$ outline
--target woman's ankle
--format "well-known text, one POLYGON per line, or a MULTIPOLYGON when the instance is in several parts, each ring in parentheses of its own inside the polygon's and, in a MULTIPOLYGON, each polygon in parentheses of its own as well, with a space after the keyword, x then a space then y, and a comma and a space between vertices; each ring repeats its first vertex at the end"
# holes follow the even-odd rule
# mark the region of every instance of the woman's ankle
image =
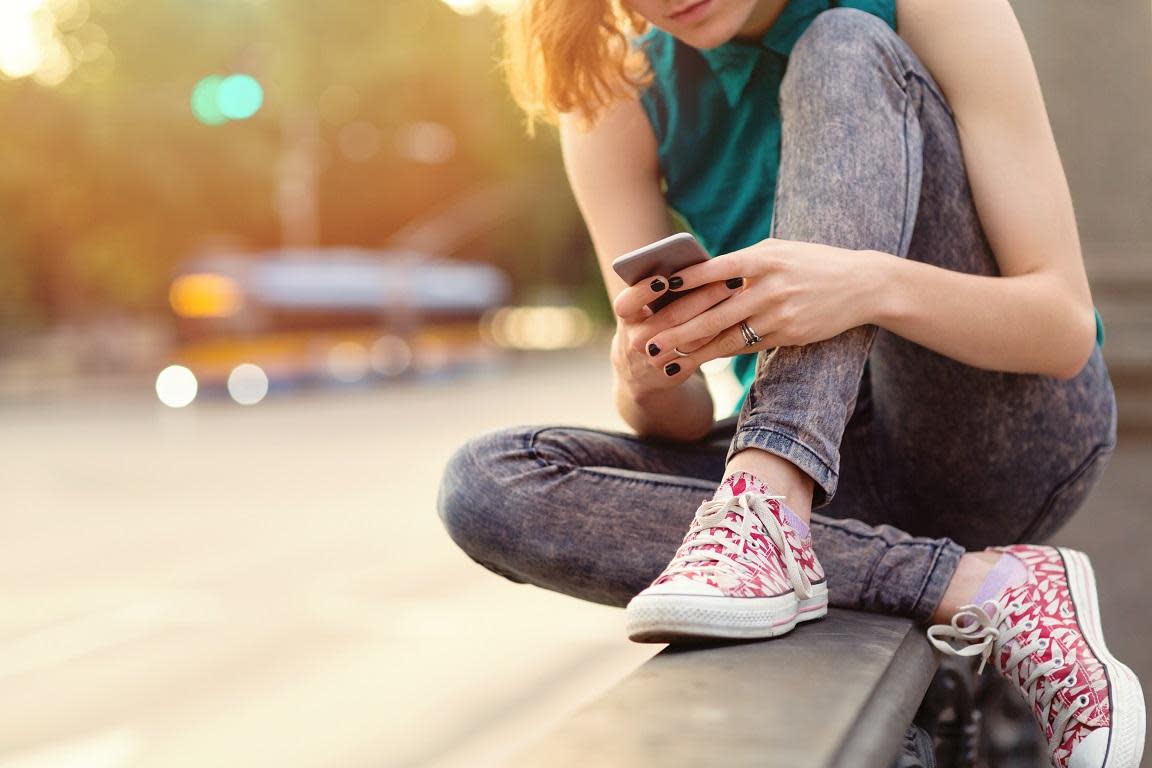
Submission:
POLYGON ((962 556, 940 603, 930 619, 933 624, 948 623, 960 608, 969 603, 995 564, 999 554, 985 552, 969 552, 962 556))
POLYGON ((734 455, 726 467, 725 478, 737 472, 748 472, 756 477, 776 494, 784 496, 786 505, 799 517, 807 523, 810 519, 814 484, 809 476, 789 461, 769 452, 756 449, 745 449, 734 455))

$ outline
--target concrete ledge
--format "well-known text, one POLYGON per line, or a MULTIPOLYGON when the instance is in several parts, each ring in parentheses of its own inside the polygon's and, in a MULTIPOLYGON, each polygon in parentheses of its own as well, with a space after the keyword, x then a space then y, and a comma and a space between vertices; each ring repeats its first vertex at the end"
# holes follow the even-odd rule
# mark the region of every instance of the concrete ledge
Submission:
POLYGON ((833 609, 825 620, 801 626, 785 637, 764 642, 668 648, 511 763, 519 768, 627 767, 696 768, 701 765, 884 768, 890 764, 937 668, 937 660, 920 627, 908 620, 833 609))

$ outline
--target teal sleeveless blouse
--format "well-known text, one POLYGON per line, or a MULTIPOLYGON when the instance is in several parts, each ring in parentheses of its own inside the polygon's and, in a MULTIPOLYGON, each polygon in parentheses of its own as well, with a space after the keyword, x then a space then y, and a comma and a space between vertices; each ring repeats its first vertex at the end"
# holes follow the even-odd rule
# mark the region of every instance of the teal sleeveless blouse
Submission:
MULTIPOLYGON (((656 135, 665 198, 669 206, 713 257, 752 245, 770 235, 780 155, 779 87, 794 43, 818 14, 835 6, 851 7, 873 14, 896 30, 895 0, 790 0, 772 26, 758 41, 733 40, 709 50, 694 49, 655 27, 634 42, 644 50, 653 72, 653 81, 641 94, 641 103, 656 135)), ((744 388, 737 412, 755 375, 756 354, 733 357, 733 369, 744 388)), ((1104 327, 1097 312, 1097 344, 1103 345, 1104 327)))

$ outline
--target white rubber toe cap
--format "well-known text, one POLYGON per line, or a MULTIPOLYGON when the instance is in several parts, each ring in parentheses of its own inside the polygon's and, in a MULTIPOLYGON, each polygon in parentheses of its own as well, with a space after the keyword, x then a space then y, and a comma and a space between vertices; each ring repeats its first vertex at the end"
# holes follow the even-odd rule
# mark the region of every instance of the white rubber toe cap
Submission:
POLYGON ((1068 768, 1102 768, 1105 763, 1109 741, 1110 728, 1100 728, 1093 731, 1075 747, 1067 763, 1068 768))

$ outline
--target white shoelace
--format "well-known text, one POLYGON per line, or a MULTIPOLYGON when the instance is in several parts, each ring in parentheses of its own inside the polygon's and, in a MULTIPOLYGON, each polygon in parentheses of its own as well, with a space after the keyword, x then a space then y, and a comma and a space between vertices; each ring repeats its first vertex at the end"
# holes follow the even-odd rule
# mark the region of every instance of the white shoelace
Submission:
POLYGON ((804 600, 812 595, 811 581, 803 571, 785 537, 779 522, 764 503, 763 499, 783 500, 784 496, 761 496, 756 494, 745 493, 728 499, 705 501, 698 510, 682 549, 664 571, 666 575, 673 575, 687 571, 711 574, 730 573, 734 562, 755 574, 757 567, 747 553, 749 547, 755 549, 760 546, 750 535, 754 518, 760 522, 766 535, 776 546, 781 554, 789 578, 798 595, 804 600), (735 542, 708 529, 725 529, 736 534, 735 542), (700 548, 709 544, 721 546, 723 552, 700 548), (737 512, 740 518, 739 522, 727 519, 730 512, 737 512), (732 559, 722 553, 732 554, 732 559))
MULTIPOLYGON (((1051 682, 1043 690, 1039 683, 1052 672, 1064 666, 1065 658, 1056 655, 1044 662, 1033 664, 1031 655, 1048 649, 1050 641, 1038 632, 1030 637, 1026 635, 1038 628, 1034 618, 1012 624, 1009 610, 1021 610, 1024 606, 1018 602, 1008 603, 1006 596, 997 601, 987 601, 983 606, 965 605, 953 616, 951 623, 932 626, 927 631, 928 640, 943 653, 963 657, 980 656, 981 662, 977 674, 982 672, 989 658, 994 654, 999 655, 1007 643, 1018 637, 1017 644, 1004 665, 1003 674, 1020 683, 1025 698, 1042 725, 1047 723, 1051 713, 1051 706, 1059 689, 1075 687, 1076 677, 1072 669, 1060 680, 1051 682), (968 643, 966 647, 954 648, 950 641, 968 643), (1020 679, 1028 667, 1032 667, 1021 683, 1020 679)), ((1072 702, 1075 706, 1058 713, 1052 726, 1053 736, 1049 746, 1053 752, 1061 743, 1069 720, 1089 703, 1089 697, 1083 694, 1072 702)))

